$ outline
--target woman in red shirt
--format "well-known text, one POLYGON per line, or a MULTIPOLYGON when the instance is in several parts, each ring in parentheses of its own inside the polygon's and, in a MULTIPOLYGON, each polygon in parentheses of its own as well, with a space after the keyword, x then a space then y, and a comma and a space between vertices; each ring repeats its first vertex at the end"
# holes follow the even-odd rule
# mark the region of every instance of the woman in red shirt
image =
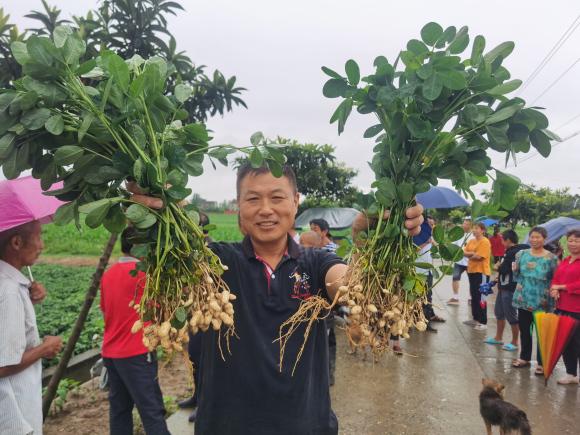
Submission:
MULTIPOLYGON (((580 228, 568 231, 567 238, 567 244, 570 255, 560 263, 555 272, 551 287, 551 295, 557 299, 557 314, 570 316, 580 321, 580 228)), ((580 325, 574 332, 563 353, 563 357, 567 372, 566 376, 558 380, 559 384, 579 384, 578 370, 578 366, 580 362, 580 325)))
POLYGON ((490 242, 491 246, 492 255, 494 258, 494 264, 495 264, 501 261, 505 254, 505 247, 503 243, 503 238, 500 233, 500 229, 498 225, 494 225, 494 231, 493 236, 489 237, 490 242))

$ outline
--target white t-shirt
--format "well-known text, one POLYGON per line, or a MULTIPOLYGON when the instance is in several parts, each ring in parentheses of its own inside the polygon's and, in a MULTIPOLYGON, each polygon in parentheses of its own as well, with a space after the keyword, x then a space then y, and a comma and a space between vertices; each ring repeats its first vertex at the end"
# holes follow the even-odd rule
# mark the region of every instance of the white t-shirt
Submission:
MULTIPOLYGON (((470 232, 466 234, 461 238, 453 243, 463 249, 469 240, 473 239, 474 238, 473 234, 470 232)), ((456 264, 458 265, 467 267, 468 263, 468 258, 464 256, 463 259, 455 263, 456 264)))
MULTIPOLYGON (((34 309, 29 294, 30 281, 18 270, 0 259, 0 367, 4 367, 19 364, 25 351, 39 345, 40 341, 34 309)), ((0 378, 0 434, 21 435, 42 435, 42 385, 41 380, 42 370, 41 359, 15 375, 0 378)))
MULTIPOLYGON (((433 261, 431 253, 432 243, 426 243, 419 251, 418 256, 416 262, 421 263, 428 263, 432 265, 433 261)), ((416 272, 423 275, 428 275, 430 271, 429 269, 423 269, 417 267, 416 272)))

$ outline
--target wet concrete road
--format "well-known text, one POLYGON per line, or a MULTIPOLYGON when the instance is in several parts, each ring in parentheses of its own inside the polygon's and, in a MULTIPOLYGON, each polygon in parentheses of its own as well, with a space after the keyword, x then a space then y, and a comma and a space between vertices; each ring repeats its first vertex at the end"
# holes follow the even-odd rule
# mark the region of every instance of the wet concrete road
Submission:
MULTIPOLYGON (((448 319, 446 323, 436 325, 438 333, 413 334, 409 340, 402 341, 402 346, 409 355, 402 356, 386 355, 373 365, 370 357, 365 363, 360 355, 347 355, 344 334, 338 334, 339 341, 336 385, 331 389, 333 408, 339 419, 341 434, 485 434, 485 427, 479 413, 479 395, 482 377, 492 377, 506 385, 506 399, 523 409, 528 415, 534 434, 580 434, 580 387, 556 385, 556 380, 565 373, 561 361, 545 388, 543 377, 534 376, 533 368, 515 369, 510 366, 517 353, 502 350, 500 346, 493 346, 482 343, 486 336, 496 334, 492 300, 488 305, 489 331, 479 332, 461 322, 470 318, 467 304, 468 290, 465 276, 460 292, 461 306, 447 306, 446 302, 451 295, 450 277, 445 279, 435 288, 434 301, 438 315, 448 319)), ((512 333, 507 329, 503 340, 509 340, 512 333)), ((497 427, 493 433, 500 433, 497 427)))
MULTIPOLYGON (((333 408, 339 419, 340 434, 351 435, 391 434, 396 435, 458 435, 485 434, 485 427, 479 413, 479 395, 482 377, 492 377, 506 385, 506 399, 523 409, 528 414, 535 435, 580 434, 580 388, 576 386, 559 386, 556 381, 564 372, 563 364, 559 363, 546 388, 543 378, 533 375, 533 368, 513 369, 510 362, 518 355, 514 352, 503 351, 501 347, 484 344, 485 336, 495 334, 495 319, 493 315, 493 300, 488 304, 489 330, 484 332, 475 331, 461 322, 469 319, 467 278, 463 278, 460 294, 461 306, 447 306, 446 302, 451 295, 450 278, 446 278, 435 288, 434 301, 438 314, 448 320, 445 324, 436 324, 439 333, 414 333, 410 339, 401 341, 407 354, 401 357, 388 354, 374 364, 369 356, 365 362, 362 355, 348 355, 344 333, 337 331, 338 342, 336 384, 331 390, 333 408)), ((187 411, 181 411, 170 418, 170 430, 175 435, 193 433, 193 425, 187 423, 187 411)), ((509 328, 503 338, 510 340, 509 328)), ((499 428, 494 428, 494 434, 499 434, 499 428)))

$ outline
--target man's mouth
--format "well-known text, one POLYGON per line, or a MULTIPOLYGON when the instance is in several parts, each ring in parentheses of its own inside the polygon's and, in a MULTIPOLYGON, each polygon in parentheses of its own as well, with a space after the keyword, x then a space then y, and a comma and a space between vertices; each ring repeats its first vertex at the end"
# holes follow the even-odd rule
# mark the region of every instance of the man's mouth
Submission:
POLYGON ((256 224, 259 228, 266 229, 272 228, 277 225, 277 222, 275 221, 261 221, 263 222, 259 222, 256 224))

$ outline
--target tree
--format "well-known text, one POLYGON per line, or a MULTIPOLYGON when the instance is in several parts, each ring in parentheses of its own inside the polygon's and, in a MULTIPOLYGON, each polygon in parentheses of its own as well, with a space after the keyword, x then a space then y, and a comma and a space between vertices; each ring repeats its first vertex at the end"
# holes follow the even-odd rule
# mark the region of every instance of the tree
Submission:
MULTIPOLYGON (((104 48, 112 49, 125 59, 138 55, 144 58, 159 56, 168 62, 172 76, 165 93, 170 93, 177 83, 187 85, 192 93, 192 97, 183 105, 188 114, 188 121, 206 121, 208 117, 232 111, 234 106, 248 107, 240 97, 245 88, 236 86, 236 76, 227 78, 217 69, 210 75, 205 74, 205 65, 195 65, 183 51, 178 51, 176 40, 168 29, 167 15, 175 15, 184 9, 177 1, 153 0, 103 0, 96 10, 89 10, 85 16, 73 16, 72 20, 88 47, 82 60, 94 58, 104 48)), ((23 34, 19 34, 15 26, 8 23, 9 16, 0 11, 0 83, 5 85, 12 82, 14 78, 19 77, 21 71, 10 50, 10 44, 16 40, 25 41, 28 35, 50 35, 59 24, 71 22, 60 18, 61 10, 50 6, 43 0, 44 11, 33 11, 26 16, 39 22, 39 27, 26 30, 23 34)))
MULTIPOLYGON (((526 186, 522 185, 516 193, 515 198, 516 206, 509 213, 506 218, 513 225, 523 222, 528 225, 533 226, 543 223, 550 219, 561 216, 570 216, 574 217, 579 211, 574 209, 580 202, 580 196, 571 194, 569 188, 557 189, 552 189, 548 187, 535 187, 534 185, 526 186)), ((484 192, 484 197, 489 198, 490 192, 484 192)))
MULTIPOLYGON (((287 163, 296 173, 298 190, 305 198, 301 209, 313 207, 351 206, 355 201, 357 190, 352 184, 353 178, 357 175, 357 171, 348 167, 342 162, 337 162, 334 152, 336 148, 327 144, 322 145, 309 143, 302 144, 295 140, 278 137, 274 142, 285 146, 284 153, 287 158, 287 163)), ((248 160, 245 158, 237 158, 238 165, 248 160)))

